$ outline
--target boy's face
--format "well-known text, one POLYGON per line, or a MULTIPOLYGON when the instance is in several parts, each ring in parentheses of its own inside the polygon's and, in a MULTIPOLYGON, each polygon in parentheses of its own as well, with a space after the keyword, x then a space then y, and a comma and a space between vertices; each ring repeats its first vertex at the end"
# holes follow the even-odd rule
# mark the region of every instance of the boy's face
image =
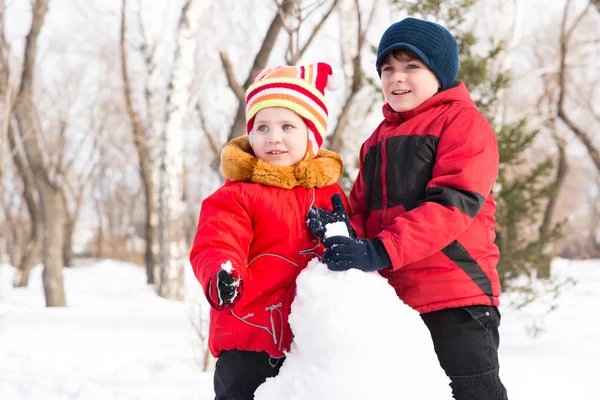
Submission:
POLYGON ((270 107, 261 110, 256 114, 253 126, 253 149, 256 157, 264 161, 283 166, 292 166, 299 162, 306 154, 308 143, 308 129, 306 124, 302 118, 293 111, 286 108, 278 107, 270 107))
POLYGON ((404 112, 411 111, 436 94, 440 86, 438 79, 420 60, 412 57, 405 53, 397 54, 395 58, 391 52, 383 62, 381 68, 381 84, 385 98, 389 105, 397 112, 404 112))

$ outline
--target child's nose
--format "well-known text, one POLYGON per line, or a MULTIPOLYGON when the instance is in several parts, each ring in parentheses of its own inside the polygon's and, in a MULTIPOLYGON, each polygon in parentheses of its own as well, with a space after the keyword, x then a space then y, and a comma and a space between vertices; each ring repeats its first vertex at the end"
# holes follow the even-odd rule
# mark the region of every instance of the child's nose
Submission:
POLYGON ((393 81, 400 82, 404 82, 406 78, 406 73, 399 71, 397 71, 393 73, 392 79, 393 81))
POLYGON ((274 129, 272 130, 271 130, 269 135, 268 138, 269 142, 274 142, 276 143, 281 141, 283 136, 281 130, 279 129, 274 129))

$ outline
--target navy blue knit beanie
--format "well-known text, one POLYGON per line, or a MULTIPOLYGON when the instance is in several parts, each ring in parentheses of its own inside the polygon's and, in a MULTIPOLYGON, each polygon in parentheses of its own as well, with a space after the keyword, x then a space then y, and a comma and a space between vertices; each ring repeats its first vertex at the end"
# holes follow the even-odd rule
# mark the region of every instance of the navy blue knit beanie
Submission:
POLYGON ((389 53, 397 50, 404 49, 412 52, 435 74, 440 81, 442 90, 448 89, 456 81, 459 63, 458 58, 458 45, 452 34, 445 28, 435 23, 413 18, 407 18, 391 25, 384 33, 379 43, 377 56, 376 69, 381 77, 381 64, 389 53))

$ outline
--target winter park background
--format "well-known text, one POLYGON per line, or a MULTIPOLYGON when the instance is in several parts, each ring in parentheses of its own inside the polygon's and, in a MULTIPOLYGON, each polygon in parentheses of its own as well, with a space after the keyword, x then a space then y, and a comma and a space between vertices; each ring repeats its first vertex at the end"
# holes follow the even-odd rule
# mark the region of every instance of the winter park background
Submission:
MULTIPOLYGON (((211 399, 213 359, 205 352, 208 306, 186 260, 202 200, 222 183, 217 157, 223 144, 243 132, 243 92, 257 70, 271 65, 328 61, 345 79, 345 85, 329 95, 330 125, 326 146, 343 154, 346 173, 341 183, 348 188, 355 176, 358 147, 381 119, 382 96, 378 92, 373 49, 387 25, 409 15, 440 22, 453 31, 461 44, 461 77, 496 130, 501 154, 501 171, 494 193, 497 201, 497 240, 502 256, 499 269, 503 285, 500 360, 502 377, 511 399, 599 399, 600 326, 593 306, 600 300, 600 72, 600 0, 113 0, 0 0, 0 351, 0 400, 211 399)), ((373 398, 450 399, 446 378, 439 368, 426 329, 415 312, 392 300, 383 308, 372 303, 393 295, 380 277, 361 273, 332 274, 315 261, 302 274, 291 320, 298 340, 279 377, 260 388, 256 399, 369 399, 373 398)))

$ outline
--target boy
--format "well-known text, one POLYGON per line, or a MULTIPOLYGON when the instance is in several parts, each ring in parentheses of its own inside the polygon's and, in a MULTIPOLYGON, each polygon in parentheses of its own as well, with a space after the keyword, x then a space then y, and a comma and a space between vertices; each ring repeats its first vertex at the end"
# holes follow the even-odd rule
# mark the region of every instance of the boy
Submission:
POLYGON ((333 194, 344 195, 337 182, 342 172, 342 160, 337 154, 320 149, 327 130, 327 106, 324 94, 332 71, 328 64, 319 63, 300 67, 281 66, 259 72, 247 92, 246 102, 247 136, 235 139, 225 146, 221 154, 223 174, 228 178, 225 184, 203 202, 197 231, 190 256, 191 264, 211 306, 209 334, 209 349, 218 358, 214 378, 216 400, 234 399, 251 400, 258 386, 278 373, 292 340, 288 318, 295 291, 296 277, 313 257, 322 255, 322 247, 306 226, 306 214, 311 206, 327 207, 333 194))
MULTIPOLYGON (((477 109, 464 84, 456 81, 459 61, 457 44, 451 33, 436 23, 407 18, 390 26, 383 35, 378 48, 376 65, 387 104, 383 108, 384 120, 361 148, 359 174, 350 194, 352 213, 350 221, 358 238, 335 237, 324 240, 325 252, 322 260, 332 270, 360 269, 364 271, 379 271, 395 289, 400 299, 418 311, 429 329, 440 364, 450 379, 454 398, 460 400, 507 400, 506 390, 500 380, 498 356, 500 314, 498 310, 500 285, 496 267, 500 254, 494 244, 495 204, 491 191, 497 177, 499 159, 495 135, 485 118, 477 109)), ((340 214, 313 208, 309 213, 309 226, 317 236, 321 225, 343 219, 340 214)), ((385 332, 387 337, 402 341, 402 332, 385 332)))

